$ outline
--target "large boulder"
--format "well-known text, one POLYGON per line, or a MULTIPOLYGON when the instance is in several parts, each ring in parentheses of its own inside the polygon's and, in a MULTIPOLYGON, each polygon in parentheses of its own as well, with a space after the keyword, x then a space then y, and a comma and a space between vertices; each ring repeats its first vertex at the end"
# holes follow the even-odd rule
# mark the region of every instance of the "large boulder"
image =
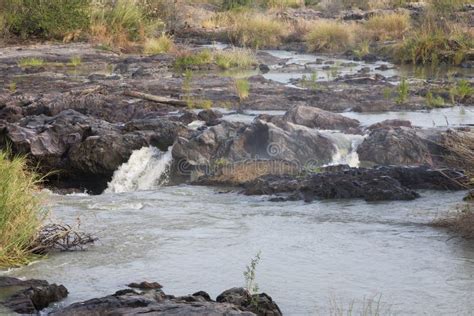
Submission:
POLYGON ((382 165, 417 165, 432 164, 432 159, 430 151, 425 140, 419 136, 416 130, 411 128, 401 127, 389 128, 378 128, 373 130, 357 149, 360 161, 365 162, 382 165))
POLYGON ((223 160, 230 162, 239 162, 249 160, 281 160, 290 161, 298 165, 304 165, 309 164, 313 166, 326 164, 331 162, 336 152, 336 148, 331 140, 319 131, 283 121, 277 125, 273 123, 261 120, 257 120, 249 125, 225 122, 197 134, 189 139, 180 138, 173 148, 173 158, 178 161, 185 161, 192 166, 210 166, 214 161, 223 160))
POLYGON ((47 307, 52 303, 57 302, 65 298, 68 294, 67 289, 62 285, 50 284, 46 281, 40 280, 25 280, 25 281, 9 277, 0 277, 0 304, 12 311, 21 314, 36 314, 43 309, 47 307))
POLYGON ((132 120, 126 124, 112 124, 102 120, 84 115, 73 110, 66 110, 53 117, 42 115, 26 117, 16 123, 7 123, 0 131, 0 147, 10 145, 15 153, 28 154, 31 159, 38 163, 44 172, 58 171, 63 179, 73 179, 76 185, 83 186, 93 192, 100 193, 105 187, 116 169, 127 160, 133 151, 145 146, 155 146, 162 150, 167 150, 179 136, 187 136, 187 130, 182 124, 159 118, 151 119, 132 120))
POLYGON ((339 130, 348 133, 359 133, 360 122, 354 119, 349 118, 339 114, 327 111, 315 107, 299 105, 301 106, 296 106, 287 111, 283 118, 285 121, 300 125, 306 126, 312 128, 327 130, 339 130))

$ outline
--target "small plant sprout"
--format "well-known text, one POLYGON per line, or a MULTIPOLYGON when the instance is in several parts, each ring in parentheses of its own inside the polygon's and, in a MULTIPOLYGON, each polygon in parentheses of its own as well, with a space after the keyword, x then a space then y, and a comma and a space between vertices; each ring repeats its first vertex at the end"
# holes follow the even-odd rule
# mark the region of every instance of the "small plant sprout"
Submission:
POLYGON ((80 64, 81 66, 82 60, 80 56, 74 56, 70 58, 70 61, 68 65, 72 66, 73 67, 78 67, 80 64))
POLYGON ((239 98, 239 101, 242 102, 248 98, 249 97, 250 85, 249 81, 246 79, 237 79, 235 82, 235 86, 237 94, 239 98))
POLYGON ((305 75, 302 76, 301 82, 303 86, 304 87, 308 89, 314 90, 318 90, 319 86, 317 81, 318 77, 318 73, 315 71, 311 73, 311 74, 309 77, 305 75))
POLYGON ((261 257, 261 251, 259 251, 255 256, 255 257, 251 259, 250 265, 247 265, 245 270, 243 274, 245 279, 245 287, 249 292, 252 295, 257 293, 259 288, 257 283, 256 282, 256 269, 260 261, 261 257))
POLYGON ((12 93, 15 93, 17 90, 17 86, 16 82, 12 81, 13 82, 10 82, 8 86, 8 90, 12 93))
POLYGON ((31 68, 40 67, 44 65, 45 63, 43 59, 39 58, 31 57, 27 57, 29 58, 22 58, 18 61, 18 65, 23 68, 31 68))
POLYGON ((402 104, 406 102, 409 94, 409 86, 407 81, 406 78, 402 78, 397 88, 397 96, 396 103, 398 104, 402 104))
POLYGON ((445 100, 440 96, 433 96, 432 92, 430 91, 428 91, 425 98, 427 106, 431 108, 442 107, 445 105, 445 100))

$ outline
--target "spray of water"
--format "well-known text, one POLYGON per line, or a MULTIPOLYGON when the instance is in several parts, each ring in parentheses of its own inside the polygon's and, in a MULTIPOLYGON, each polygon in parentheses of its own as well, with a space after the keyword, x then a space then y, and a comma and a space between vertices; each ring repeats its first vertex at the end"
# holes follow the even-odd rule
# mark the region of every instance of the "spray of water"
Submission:
POLYGON ((110 183, 108 183, 108 187, 106 193, 114 193, 150 190, 154 189, 166 183, 168 179, 168 172, 170 164, 172 160, 171 147, 169 148, 167 152, 162 152, 155 147, 145 147, 134 151, 127 162, 125 163, 116 170, 110 183))

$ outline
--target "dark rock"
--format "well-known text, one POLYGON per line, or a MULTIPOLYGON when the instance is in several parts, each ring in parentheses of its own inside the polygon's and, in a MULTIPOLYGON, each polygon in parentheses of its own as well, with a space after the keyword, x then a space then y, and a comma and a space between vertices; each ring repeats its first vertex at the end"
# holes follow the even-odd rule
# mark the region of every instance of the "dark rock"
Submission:
POLYGON ((203 110, 199 112, 198 116, 199 120, 205 121, 208 125, 212 126, 216 125, 221 121, 218 119, 222 118, 222 114, 218 111, 217 110, 207 109, 208 110, 203 110))
MULTIPOLYGON (((119 291, 112 295, 83 302, 74 304, 49 314, 55 316, 79 316, 102 315, 151 315, 196 316, 206 315, 213 316, 251 316, 255 314, 240 306, 225 302, 213 302, 205 292, 199 292, 189 296, 175 297, 171 295, 166 295, 163 291, 154 289, 143 293, 138 293, 132 290, 119 291)), ((274 302, 267 296, 259 300, 264 308, 275 306, 278 308, 274 302)), ((280 315, 282 314, 264 314, 260 313, 256 315, 280 315)))
POLYGON ((183 124, 187 125, 191 123, 200 119, 196 113, 189 111, 185 111, 178 119, 178 121, 182 122, 183 124))
POLYGON ((354 119, 348 118, 342 115, 326 111, 315 107, 303 106, 296 106, 286 112, 283 118, 285 120, 292 123, 306 126, 312 128, 327 130, 339 130, 348 133, 355 133, 359 132, 360 122, 354 119))
POLYGON ((367 129, 371 131, 376 129, 385 128, 402 127, 406 127, 411 128, 412 126, 411 122, 407 120, 392 119, 388 119, 381 122, 376 123, 369 126, 367 129))
POLYGON ((128 287, 140 289, 144 290, 155 289, 161 289, 162 287, 163 286, 156 282, 149 282, 143 281, 145 282, 137 283, 130 283, 128 286, 128 287))
POLYGON ((264 74, 269 72, 270 70, 269 66, 265 64, 260 64, 259 66, 259 70, 264 74))
POLYGON ((221 293, 216 299, 217 302, 226 303, 230 303, 240 307, 243 310, 252 312, 260 316, 277 316, 282 314, 277 304, 273 301, 271 297, 264 293, 258 294, 250 294, 246 289, 242 288, 232 288, 221 293))
POLYGON ((17 123, 7 123, 0 133, 0 148, 10 143, 14 153, 28 154, 34 161, 38 162, 44 172, 61 171, 60 176, 65 179, 72 178, 75 182, 74 186, 82 182, 79 188, 87 189, 99 193, 105 188, 113 173, 122 163, 126 162, 133 151, 145 146, 155 146, 163 150, 171 146, 177 137, 187 133, 185 128, 179 123, 163 119, 153 119, 133 120, 124 125, 112 124, 99 119, 84 115, 73 110, 66 110, 53 117, 43 115, 26 117, 17 123))
POLYGON ((286 176, 266 176, 245 184, 244 193, 248 195, 263 195, 280 194, 280 200, 304 200, 309 202, 315 199, 338 199, 361 198, 367 201, 398 200, 412 200, 419 196, 414 190, 423 189, 446 190, 461 190, 467 178, 464 174, 453 170, 435 170, 425 166, 419 167, 380 167, 371 169, 359 168, 348 168, 342 171, 327 171, 323 169, 321 173, 313 173, 304 177, 286 176))
POLYGON ((368 162, 383 165, 415 165, 432 164, 432 157, 424 139, 421 138, 414 129, 403 127, 397 127, 395 128, 382 128, 374 129, 358 148, 359 158, 361 162, 368 162))
POLYGON ((62 285, 50 284, 46 281, 40 280, 29 280, 23 281, 15 278, 7 277, 0 277, 0 292, 5 294, 0 295, 1 299, 0 304, 17 313, 22 314, 35 314, 47 307, 52 303, 57 302, 65 298, 68 294, 67 289, 62 285))

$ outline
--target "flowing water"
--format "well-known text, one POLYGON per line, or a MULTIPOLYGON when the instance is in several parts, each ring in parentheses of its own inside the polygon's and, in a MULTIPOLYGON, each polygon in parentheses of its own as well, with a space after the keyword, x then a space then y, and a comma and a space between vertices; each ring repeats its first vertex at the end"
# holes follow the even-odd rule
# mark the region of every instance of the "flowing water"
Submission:
POLYGON ((74 194, 66 196, 50 195, 53 219, 71 223, 80 220, 82 230, 95 233, 100 241, 87 251, 54 254, 45 260, 6 273, 12 276, 43 279, 64 284, 71 292, 64 304, 111 294, 131 282, 145 280, 162 282, 166 292, 183 296, 204 289, 214 297, 227 288, 244 285, 242 273, 251 258, 261 250, 262 261, 257 270, 257 279, 260 289, 272 295, 286 315, 327 315, 337 307, 348 307, 353 300, 382 296, 381 310, 397 315, 469 315, 474 309, 474 244, 451 237, 446 231, 433 228, 426 224, 456 207, 465 192, 421 192, 422 197, 414 201, 369 203, 359 200, 273 203, 266 197, 250 197, 232 193, 222 193, 213 188, 187 185, 159 187, 170 161, 169 153, 160 153, 147 147, 134 152, 129 161, 117 171, 105 195, 74 194))
POLYGON ((447 233, 424 225, 454 206, 461 200, 463 193, 422 192, 422 198, 409 202, 368 203, 359 200, 305 203, 301 202, 272 203, 264 197, 248 197, 232 193, 218 193, 215 189, 182 185, 132 193, 109 193, 98 196, 79 195, 63 196, 51 196, 53 216, 69 223, 80 217, 82 230, 95 232, 101 240, 88 251, 53 255, 49 258, 26 267, 11 271, 9 275, 30 278, 41 278, 64 284, 71 291, 67 303, 110 294, 133 281, 150 280, 162 283, 166 292, 179 295, 189 294, 199 290, 206 290, 214 297, 227 288, 244 285, 242 271, 258 251, 262 251, 262 260, 257 269, 257 279, 260 289, 272 295, 286 315, 327 315, 331 308, 330 300, 335 297, 344 305, 351 301, 380 294, 385 308, 398 315, 467 315, 474 310, 474 244, 451 238, 447 233))

